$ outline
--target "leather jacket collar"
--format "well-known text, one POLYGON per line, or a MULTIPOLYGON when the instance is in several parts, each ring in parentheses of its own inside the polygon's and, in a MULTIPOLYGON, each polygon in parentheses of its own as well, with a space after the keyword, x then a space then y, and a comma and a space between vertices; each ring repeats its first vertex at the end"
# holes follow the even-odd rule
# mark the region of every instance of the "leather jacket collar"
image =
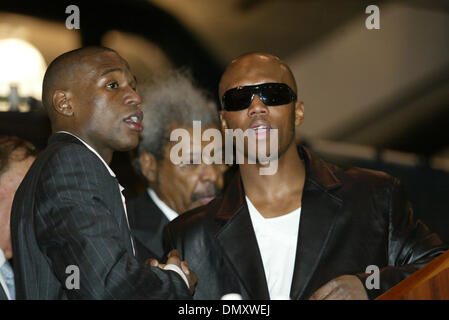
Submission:
MULTIPOLYGON (((318 266, 328 241, 335 225, 336 218, 343 202, 337 193, 331 192, 341 186, 341 182, 334 173, 329 164, 314 156, 304 147, 300 147, 298 151, 306 166, 306 179, 303 192, 301 218, 299 229, 295 264, 290 295, 291 299, 304 299, 308 285, 311 281, 315 270, 318 266)), ((229 185, 222 198, 216 202, 209 210, 215 211, 212 231, 246 289, 249 299, 269 299, 269 294, 260 253, 244 196, 244 189, 238 172, 229 185)))
MULTIPOLYGON (((329 191, 337 188, 341 186, 341 181, 336 176, 328 163, 319 158, 314 156, 305 146, 298 147, 298 152, 301 158, 305 162, 306 172, 306 180, 304 188, 305 190, 311 188, 316 187, 324 191, 329 191)), ((227 220, 231 218, 235 213, 241 209, 243 205, 246 205, 244 189, 239 172, 237 171, 224 193, 223 198, 217 212, 216 217, 227 220)))

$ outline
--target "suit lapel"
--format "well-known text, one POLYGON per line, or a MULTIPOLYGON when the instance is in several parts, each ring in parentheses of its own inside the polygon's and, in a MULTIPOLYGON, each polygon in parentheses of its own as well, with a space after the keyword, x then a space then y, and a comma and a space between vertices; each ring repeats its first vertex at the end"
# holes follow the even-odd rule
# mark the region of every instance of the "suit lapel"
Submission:
POLYGON ((342 205, 342 200, 328 191, 342 186, 340 182, 335 176, 325 162, 320 159, 315 158, 305 149, 299 151, 302 154, 306 165, 306 182, 304 188, 302 200, 302 206, 294 271, 290 295, 292 299, 304 299, 308 297, 303 296, 311 279, 323 256, 324 251, 334 228, 339 209, 342 205))
POLYGON ((110 209, 113 215, 116 219, 120 229, 122 233, 122 236, 126 245, 127 250, 129 254, 134 256, 133 244, 133 240, 131 235, 131 231, 128 224, 127 215, 124 210, 123 201, 122 203, 121 193, 118 181, 116 178, 108 174, 107 178, 112 182, 105 185, 111 186, 107 193, 112 196, 112 201, 114 201, 110 209))
POLYGON ((159 260, 163 260, 164 250, 162 243, 162 239, 164 227, 170 222, 162 211, 154 202, 148 194, 146 189, 136 200, 132 201, 128 207, 128 216, 132 232, 133 238, 141 243, 151 255, 151 257, 157 258, 159 260))
POLYGON ((170 222, 162 211, 154 202, 148 194, 146 189, 128 208, 128 216, 134 233, 145 245, 152 246, 155 237, 162 236, 163 228, 170 222))
POLYGON ((299 229, 294 272, 292 281, 291 294, 291 299, 307 298, 301 297, 309 282, 322 257, 328 241, 334 227, 340 204, 320 190, 304 190, 301 215, 301 219, 299 229))
POLYGON ((217 213, 217 221, 221 227, 216 234, 217 240, 238 276, 240 281, 248 292, 248 298, 264 300, 269 299, 269 294, 264 271, 263 264, 246 203, 243 198, 244 193, 239 174, 238 172, 232 183, 228 186, 228 190, 225 194, 222 207, 220 207, 217 213))

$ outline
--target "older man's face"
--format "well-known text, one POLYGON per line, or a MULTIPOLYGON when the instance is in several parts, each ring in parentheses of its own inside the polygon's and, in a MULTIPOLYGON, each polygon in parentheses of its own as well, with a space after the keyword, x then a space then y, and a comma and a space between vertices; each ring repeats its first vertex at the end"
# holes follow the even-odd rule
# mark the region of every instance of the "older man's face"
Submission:
POLYGON ((1 174, 0 179, 0 247, 3 251, 6 258, 10 259, 12 256, 11 235, 10 230, 10 221, 11 209, 15 193, 28 170, 36 157, 30 156, 23 160, 19 161, 15 161, 14 158, 20 159, 24 158, 20 155, 26 151, 21 148, 14 150, 11 154, 7 170, 1 174))
MULTIPOLYGON (((220 191, 223 187, 223 174, 227 167, 223 164, 214 164, 206 165, 202 160, 200 164, 181 164, 177 165, 172 162, 170 158, 170 150, 176 143, 168 143, 164 148, 164 156, 162 160, 157 161, 157 177, 152 185, 159 197, 169 206, 179 214, 199 206, 204 205, 211 201, 220 191)), ((181 127, 189 132, 190 136, 190 141, 183 140, 177 143, 186 144, 190 144, 190 150, 193 150, 193 129, 188 127, 181 127)), ((221 144, 217 140, 214 150, 221 153, 221 144)), ((201 142, 201 151, 212 142, 201 142)), ((216 127, 204 127, 202 133, 209 128, 219 129, 216 127)), ((192 159, 194 154, 189 154, 192 159)))

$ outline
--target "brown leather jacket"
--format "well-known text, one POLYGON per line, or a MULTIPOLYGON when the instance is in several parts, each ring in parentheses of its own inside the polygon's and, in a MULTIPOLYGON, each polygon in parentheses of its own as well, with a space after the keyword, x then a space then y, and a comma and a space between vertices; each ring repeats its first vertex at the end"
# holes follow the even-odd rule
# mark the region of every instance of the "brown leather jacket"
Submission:
MULTIPOLYGON (((306 166, 306 180, 303 193, 301 215, 294 272, 290 294, 291 299, 306 299, 325 283, 341 275, 353 274, 364 280, 366 267, 373 264, 380 268, 380 289, 367 290, 368 296, 373 299, 402 280, 447 249, 436 234, 430 232, 424 224, 413 220, 413 211, 405 196, 399 180, 381 172, 358 168, 344 170, 312 155, 306 148, 300 147, 298 151, 306 166)), ((207 205, 183 214, 169 224, 164 233, 166 249, 177 248, 199 278, 194 299, 219 299, 227 293, 240 293, 244 299, 270 299, 263 266, 244 195, 244 189, 238 173, 222 195, 207 205)))

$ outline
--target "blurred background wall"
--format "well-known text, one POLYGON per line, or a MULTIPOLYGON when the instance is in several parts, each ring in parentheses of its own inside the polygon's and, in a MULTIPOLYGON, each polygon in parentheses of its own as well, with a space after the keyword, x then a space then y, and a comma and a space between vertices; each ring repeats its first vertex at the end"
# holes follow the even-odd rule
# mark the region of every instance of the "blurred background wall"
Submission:
MULTIPOLYGON (((33 2, 16 0, 0 2, 0 134, 16 135, 29 140, 43 149, 50 133, 48 120, 40 108, 40 86, 45 67, 56 57, 64 52, 86 45, 104 45, 117 50, 130 64, 140 83, 154 74, 171 68, 190 67, 196 82, 218 101, 216 90, 220 74, 231 59, 247 51, 264 51, 277 55, 289 64, 298 81, 299 97, 305 104, 305 123, 297 129, 297 143, 304 143, 320 155, 343 166, 356 165, 383 170, 402 179, 418 216, 449 243, 449 131, 447 127, 449 123, 449 0, 362 1, 358 0, 195 0, 37 1, 33 2), (364 11, 368 5, 377 5, 380 10, 380 29, 368 30, 364 23, 369 15, 364 11), (76 4, 80 11, 80 30, 66 28, 66 7, 76 4)), ((143 184, 129 166, 129 154, 116 153, 111 165, 131 197, 138 193, 143 184)))

